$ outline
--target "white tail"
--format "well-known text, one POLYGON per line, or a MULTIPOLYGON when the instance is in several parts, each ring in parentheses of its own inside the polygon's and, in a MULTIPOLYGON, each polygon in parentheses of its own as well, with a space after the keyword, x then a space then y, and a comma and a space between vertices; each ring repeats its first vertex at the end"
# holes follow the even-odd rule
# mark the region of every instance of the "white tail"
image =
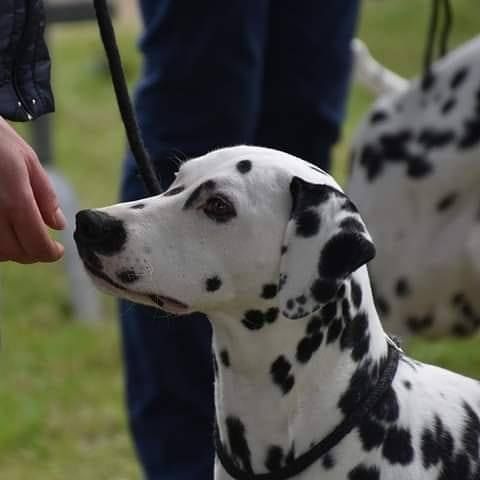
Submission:
POLYGON ((354 57, 354 78, 356 82, 365 87, 371 92, 377 96, 399 93, 408 87, 409 81, 388 69, 375 60, 365 44, 357 38, 352 41, 352 49, 354 57))

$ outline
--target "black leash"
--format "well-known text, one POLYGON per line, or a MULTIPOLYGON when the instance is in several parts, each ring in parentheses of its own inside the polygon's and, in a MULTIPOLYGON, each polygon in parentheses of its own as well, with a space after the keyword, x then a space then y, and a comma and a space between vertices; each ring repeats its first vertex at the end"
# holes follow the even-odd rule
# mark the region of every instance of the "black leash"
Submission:
POLYGON ((112 80, 118 105, 125 130, 132 153, 137 163, 139 172, 143 180, 148 193, 153 196, 161 193, 161 187, 152 163, 143 143, 129 95, 116 38, 106 0, 93 0, 101 38, 108 61, 112 80))
POLYGON ((234 462, 221 442, 217 425, 215 425, 214 438, 216 453, 222 465, 228 474, 237 480, 285 480, 300 474, 337 445, 349 433, 359 424, 383 396, 392 383, 397 370, 400 354, 399 348, 389 343, 389 349, 387 362, 383 372, 375 386, 359 404, 356 409, 352 412, 329 434, 309 450, 301 455, 285 466, 273 472, 253 474, 240 469, 234 462))
POLYGON ((443 7, 443 14, 444 18, 443 23, 443 27, 440 33, 440 37, 438 42, 439 58, 443 57, 448 52, 448 41, 453 21, 453 15, 450 0, 432 0, 432 10, 430 18, 424 55, 423 66, 423 70, 424 78, 427 78, 431 73, 431 67, 434 60, 434 51, 440 14, 440 8, 443 7))

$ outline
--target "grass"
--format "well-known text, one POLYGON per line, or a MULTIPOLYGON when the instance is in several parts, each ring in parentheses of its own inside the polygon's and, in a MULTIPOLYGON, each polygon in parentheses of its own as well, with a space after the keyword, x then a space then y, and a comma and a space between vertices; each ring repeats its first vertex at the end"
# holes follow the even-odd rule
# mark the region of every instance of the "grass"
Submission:
MULTIPOLYGON (((0 271, 1 290, 0 307, 2 346, 0 353, 0 477, 10 480, 117 479, 134 479, 140 477, 128 435, 123 407, 122 378, 118 337, 113 301, 105 299, 103 321, 94 325, 74 320, 68 304, 68 294, 61 264, 24 267, 12 264, 2 264, 0 271)), ((57 109, 55 120, 55 143, 56 163, 74 184, 84 207, 104 205, 115 201, 124 142, 123 135, 107 73, 102 62, 102 51, 94 25, 54 27, 51 36, 57 109)), ((374 54, 389 67, 408 77, 420 70, 428 1, 424 0, 365 1, 360 33, 374 54)), ((466 340, 414 341, 410 349, 418 358, 474 376, 480 376, 480 345, 477 338, 466 340)), ((348 140, 371 99, 367 93, 355 87, 350 99, 343 140, 336 149, 335 176, 344 179, 348 140)), ((457 44, 471 37, 480 30, 480 18, 471 14, 474 0, 455 0, 456 21, 451 44, 457 44)), ((129 79, 133 82, 140 62, 135 51, 135 32, 123 27, 120 32, 120 44, 129 79)))

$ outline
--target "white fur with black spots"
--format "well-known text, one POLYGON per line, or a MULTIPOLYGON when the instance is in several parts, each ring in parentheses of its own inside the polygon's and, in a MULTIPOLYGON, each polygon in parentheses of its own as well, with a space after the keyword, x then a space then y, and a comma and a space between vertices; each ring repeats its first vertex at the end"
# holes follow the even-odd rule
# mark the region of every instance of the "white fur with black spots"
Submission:
MULTIPOLYGON (((78 214, 75 238, 84 263, 95 283, 104 291, 176 313, 200 311, 208 315, 213 327, 216 415, 221 443, 233 462, 242 470, 251 474, 273 472, 291 463, 330 433, 350 413, 360 407, 364 398, 385 370, 388 343, 374 305, 366 264, 376 253, 359 212, 329 175, 288 154, 263 148, 241 146, 219 150, 184 163, 168 193, 142 200, 143 208, 135 208, 136 203, 125 203, 78 214), (112 232, 116 232, 121 241, 113 241, 112 232)), ((480 386, 477 381, 402 356, 392 382, 376 405, 334 447, 295 478, 307 480, 399 480, 478 479, 480 475, 479 447, 480 431, 480 386)), ((215 480, 231 479, 218 460, 215 469, 215 480)))
POLYGON ((478 190, 480 178, 480 37, 476 37, 433 65, 431 75, 408 82, 391 82, 391 75, 376 75, 389 83, 382 88, 367 78, 363 67, 363 83, 372 85, 372 90, 385 92, 373 105, 357 132, 352 145, 352 168, 346 191, 359 208, 375 241, 377 256, 370 266, 377 304, 387 329, 404 337, 416 332, 434 336, 449 334, 469 335, 478 331, 480 320, 480 198, 478 190), (408 285, 408 289, 396 288, 403 283, 408 285))

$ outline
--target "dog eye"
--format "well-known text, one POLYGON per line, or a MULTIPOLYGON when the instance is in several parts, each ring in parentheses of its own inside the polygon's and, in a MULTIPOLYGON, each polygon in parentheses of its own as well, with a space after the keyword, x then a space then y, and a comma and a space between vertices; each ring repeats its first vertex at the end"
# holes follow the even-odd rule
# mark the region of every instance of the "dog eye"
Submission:
POLYGON ((218 195, 208 199, 203 206, 203 210, 206 215, 210 218, 218 222, 225 222, 236 216, 236 212, 233 206, 230 201, 223 197, 218 195))

